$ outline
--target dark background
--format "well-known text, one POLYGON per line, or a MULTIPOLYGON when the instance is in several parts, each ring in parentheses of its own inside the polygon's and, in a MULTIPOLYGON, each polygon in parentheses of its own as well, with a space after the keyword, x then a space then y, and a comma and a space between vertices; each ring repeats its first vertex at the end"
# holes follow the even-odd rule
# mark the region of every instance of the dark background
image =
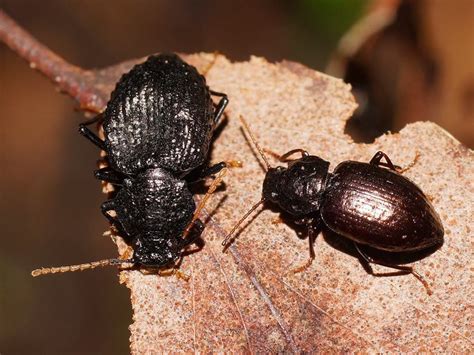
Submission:
MULTIPOLYGON (((106 197, 100 193, 100 183, 92 177, 99 151, 77 133, 78 124, 84 116, 74 110, 75 104, 70 98, 56 92, 52 84, 4 46, 0 44, 0 81, 1 163, 0 168, 2 245, 0 249, 0 353, 5 354, 47 353, 52 354, 75 353, 128 354, 128 325, 132 322, 128 290, 117 282, 117 272, 114 268, 34 279, 29 274, 35 267, 85 262, 115 256, 116 248, 109 238, 101 236, 108 226, 99 211, 99 205, 106 197)), ((41 1, 1 0, 1 7, 20 24, 51 49, 73 63, 85 67, 100 67, 162 51, 190 53, 219 51, 233 60, 247 60, 250 55, 262 56, 274 61, 285 59, 301 62, 323 72, 341 36, 367 10, 368 0, 222 1, 201 0, 185 1, 119 0, 111 1, 73 0, 47 0, 41 1)))

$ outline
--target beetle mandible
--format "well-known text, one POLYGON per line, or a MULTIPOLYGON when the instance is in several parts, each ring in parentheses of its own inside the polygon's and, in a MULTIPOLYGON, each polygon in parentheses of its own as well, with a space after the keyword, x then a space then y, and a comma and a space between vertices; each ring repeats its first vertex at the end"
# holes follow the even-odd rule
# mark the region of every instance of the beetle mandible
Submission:
POLYGON ((425 285, 428 295, 432 293, 428 283, 410 266, 398 265, 375 259, 366 254, 360 247, 366 245, 375 249, 392 252, 411 252, 442 244, 444 231, 440 218, 425 195, 417 185, 399 173, 386 154, 380 151, 376 153, 369 163, 353 161, 343 161, 329 174, 330 163, 301 149, 294 149, 280 156, 274 153, 282 162, 289 162, 287 167, 272 167, 249 128, 247 122, 241 117, 242 124, 266 165, 266 173, 263 185, 261 200, 250 209, 232 229, 228 234, 222 244, 226 248, 233 239, 233 234, 241 223, 260 205, 267 202, 277 206, 295 219, 295 223, 306 226, 309 242, 310 258, 306 264, 296 269, 296 273, 306 269, 315 257, 313 243, 321 228, 324 227, 352 241, 356 250, 366 263, 372 273, 371 263, 382 265, 412 274, 425 285), (295 154, 301 154, 300 158, 288 159, 295 154))

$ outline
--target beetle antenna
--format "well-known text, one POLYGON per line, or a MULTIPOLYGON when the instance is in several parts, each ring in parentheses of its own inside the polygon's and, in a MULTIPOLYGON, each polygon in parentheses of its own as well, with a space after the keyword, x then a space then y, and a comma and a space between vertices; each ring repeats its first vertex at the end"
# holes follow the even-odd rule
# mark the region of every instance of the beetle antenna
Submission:
POLYGON ((226 236, 222 243, 222 247, 223 245, 225 250, 226 249, 230 243, 232 241, 237 237, 233 237, 234 232, 235 232, 240 225, 245 221, 252 212, 262 204, 266 201, 263 197, 261 200, 251 207, 251 209, 245 213, 243 217, 235 224, 231 230, 226 236))
POLYGON ((134 261, 131 259, 106 259, 82 264, 54 267, 44 267, 37 269, 33 270, 31 273, 32 276, 35 277, 48 274, 61 273, 80 271, 97 268, 98 267, 103 267, 111 265, 134 264, 134 261))
POLYGON ((183 238, 186 238, 193 226, 195 221, 199 218, 200 213, 213 193, 214 193, 218 186, 222 181, 227 172, 227 168, 223 168, 218 174, 211 185, 209 187, 207 192, 198 205, 193 215, 192 219, 185 229, 183 233, 183 238))
POLYGON ((264 153, 250 129, 248 124, 245 119, 241 116, 240 115, 240 120, 251 140, 255 146, 266 166, 267 171, 272 168, 271 167, 264 153))

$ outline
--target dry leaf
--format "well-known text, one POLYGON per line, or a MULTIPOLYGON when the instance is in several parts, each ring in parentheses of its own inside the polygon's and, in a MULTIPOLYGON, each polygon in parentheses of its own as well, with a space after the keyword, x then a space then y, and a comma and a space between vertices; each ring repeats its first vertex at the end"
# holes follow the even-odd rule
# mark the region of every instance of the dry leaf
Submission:
MULTIPOLYGON (((131 326, 131 351, 137 354, 185 351, 310 352, 340 351, 403 352, 469 352, 473 349, 472 298, 473 245, 472 240, 474 166, 473 153, 436 125, 428 122, 411 124, 398 134, 382 136, 372 145, 356 144, 344 132, 345 123, 356 107, 349 86, 338 80, 291 62, 272 64, 258 57, 242 63, 231 63, 220 55, 207 76, 210 87, 229 94, 231 102, 227 110, 228 123, 215 142, 212 154, 213 160, 240 159, 246 165, 227 174, 225 190, 216 194, 208 210, 214 213, 204 233, 205 247, 184 259, 181 270, 190 275, 189 283, 173 277, 145 275, 138 271, 123 271, 119 277, 131 291, 134 322, 131 326), (444 246, 432 255, 415 263, 416 269, 426 277, 434 290, 431 298, 412 276, 376 278, 366 273, 356 258, 344 251, 344 244, 331 236, 319 237, 315 245, 317 257, 310 269, 300 274, 288 274, 288 270, 305 261, 308 255, 307 241, 299 239, 294 230, 285 224, 271 224, 278 213, 266 208, 247 225, 236 242, 224 255, 220 244, 226 231, 260 197, 263 171, 240 129, 238 116, 243 114, 263 146, 281 153, 299 146, 332 162, 332 168, 340 161, 350 159, 368 161, 377 150, 384 150, 399 166, 407 165, 419 151, 420 161, 405 174, 420 185, 431 198, 444 223, 446 233, 444 246)), ((85 71, 75 67, 77 76, 71 81, 62 76, 61 67, 69 64, 59 61, 48 73, 41 60, 34 65, 59 82, 67 93, 77 98, 82 107, 95 111, 101 110, 118 77, 138 60, 98 71, 85 71)), ((183 56, 187 61, 201 69, 214 59, 212 54, 183 56)), ((10 46, 30 61, 36 60, 27 54, 3 37, 10 46)))

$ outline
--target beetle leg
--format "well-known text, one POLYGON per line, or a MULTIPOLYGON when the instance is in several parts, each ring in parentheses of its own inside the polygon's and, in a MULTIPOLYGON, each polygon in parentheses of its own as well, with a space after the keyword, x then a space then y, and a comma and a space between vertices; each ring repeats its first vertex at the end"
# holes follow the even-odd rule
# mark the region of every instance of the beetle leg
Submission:
POLYGON ((119 234, 124 240, 128 242, 130 239, 130 237, 123 227, 117 216, 113 216, 108 213, 110 211, 115 211, 115 204, 114 200, 107 200, 101 204, 101 210, 102 214, 106 217, 110 224, 114 226, 117 230, 119 234))
POLYGON ((306 150, 299 148, 291 150, 282 155, 279 154, 266 148, 263 148, 263 151, 268 154, 271 155, 277 159, 281 162, 287 162, 295 159, 288 159, 290 156, 296 153, 300 153, 302 158, 309 155, 309 154, 306 150))
POLYGON ((190 180, 188 180, 188 183, 193 184, 201 181, 208 177, 212 176, 220 172, 222 169, 227 168, 242 167, 242 162, 237 160, 230 160, 222 162, 203 168, 202 169, 202 170, 198 172, 197 176, 195 175, 190 177, 190 180))
POLYGON ((397 170, 399 173, 403 173, 412 168, 417 163, 420 156, 420 153, 417 151, 413 160, 413 161, 406 166, 402 168, 397 169, 397 170))
POLYGON ((102 150, 106 150, 105 147, 105 142, 101 139, 94 133, 88 128, 87 128, 85 123, 79 125, 79 132, 86 138, 100 149, 102 150))
POLYGON ((215 112, 214 121, 216 125, 219 121, 225 109, 229 102, 228 98, 226 94, 217 92, 210 90, 210 95, 221 97, 221 99, 217 105, 215 107, 215 112))
MULTIPOLYGON (((200 219, 196 219, 193 223, 193 224, 189 232, 189 234, 186 238, 182 240, 181 248, 185 248, 195 242, 201 235, 205 227, 203 223, 200 219)), ((192 253, 195 251, 193 250, 191 251, 187 251, 187 255, 188 253, 192 253)), ((202 247, 197 249, 199 250, 203 248, 202 247)))
POLYGON ((390 169, 391 170, 397 171, 396 167, 391 161, 389 157, 384 152, 380 151, 378 151, 373 157, 370 161, 369 164, 378 166, 382 166, 390 169), (385 159, 386 163, 381 162, 382 159, 385 159))
POLYGON ((298 273, 304 271, 309 267, 310 267, 312 263, 315 258, 314 244, 317 237, 319 233, 319 229, 318 225, 314 226, 315 225, 310 224, 307 229, 309 245, 309 255, 310 253, 308 260, 304 264, 292 269, 292 273, 298 273))
POLYGON ((121 186, 123 184, 124 176, 110 167, 105 167, 94 171, 94 175, 97 179, 121 186))
POLYGON ((108 219, 111 224, 115 224, 117 218, 112 216, 107 212, 111 211, 114 211, 115 209, 115 204, 114 200, 107 200, 101 204, 101 211, 104 216, 108 219))
POLYGON ((182 262, 183 256, 179 257, 178 261, 170 267, 165 269, 159 269, 158 271, 158 275, 167 277, 170 276, 174 276, 179 279, 181 279, 187 282, 190 278, 186 273, 182 272, 179 268, 182 262))
POLYGON ((369 256, 359 248, 358 244, 354 243, 355 248, 359 254, 366 263, 368 273, 376 277, 397 276, 402 275, 411 274, 422 283, 426 290, 428 295, 432 295, 432 291, 427 281, 410 266, 402 265, 391 264, 383 261, 377 260, 369 256), (375 273, 370 265, 371 263, 381 265, 390 268, 395 269, 400 271, 393 273, 385 273, 381 274, 379 273, 375 273))

